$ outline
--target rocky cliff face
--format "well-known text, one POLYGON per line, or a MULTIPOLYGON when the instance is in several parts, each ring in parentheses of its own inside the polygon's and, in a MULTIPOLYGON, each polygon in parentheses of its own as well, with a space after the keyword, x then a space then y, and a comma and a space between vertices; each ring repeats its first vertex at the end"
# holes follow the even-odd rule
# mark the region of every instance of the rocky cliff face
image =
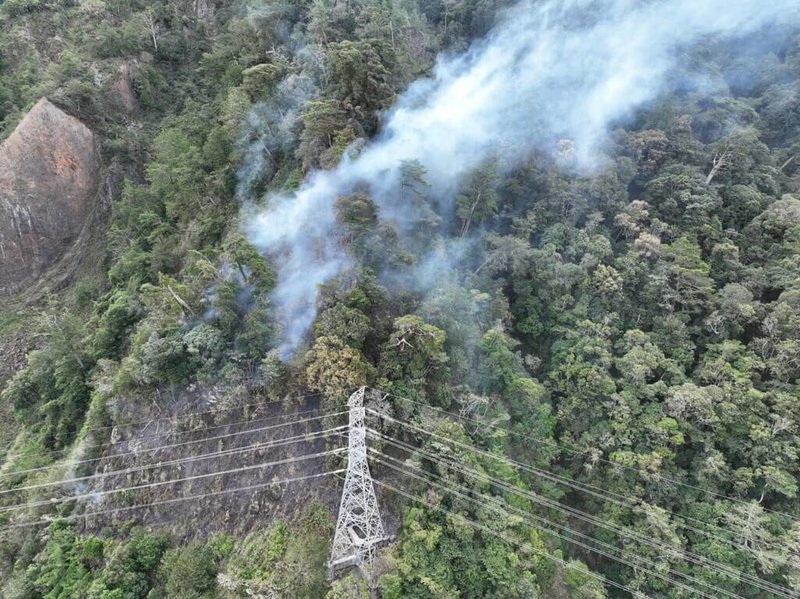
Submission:
POLYGON ((80 121, 62 111, 43 98, 30 111, 7 140, 0 147, 0 296, 15 294, 37 280, 67 253, 91 221, 90 217, 100 178, 100 162, 95 135, 80 121))

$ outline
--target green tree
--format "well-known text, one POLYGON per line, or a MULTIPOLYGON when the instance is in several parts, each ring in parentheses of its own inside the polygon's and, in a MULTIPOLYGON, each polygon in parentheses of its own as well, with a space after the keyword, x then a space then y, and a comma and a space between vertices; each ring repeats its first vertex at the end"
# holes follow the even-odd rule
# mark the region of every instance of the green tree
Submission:
POLYGON ((305 374, 310 388, 323 394, 328 405, 333 408, 339 408, 344 405, 348 396, 357 388, 365 385, 367 381, 367 368, 362 356, 358 350, 345 344, 342 340, 336 337, 323 336, 318 338, 312 347, 305 355, 305 374))
POLYGON ((708 303, 713 293, 714 286, 711 278, 708 264, 702 259, 701 248, 687 238, 681 237, 665 249, 665 254, 669 261, 667 268, 668 284, 667 296, 662 299, 682 311, 692 314, 704 312, 708 307, 708 303))
POLYGON ((166 216, 174 220, 184 220, 204 206, 203 195, 203 165, 201 149, 190 140, 189 136, 178 128, 169 128, 161 132, 154 141, 154 158, 148 167, 147 174, 153 193, 157 194, 164 204, 166 216))
POLYGON ((326 48, 326 53, 331 93, 341 102, 356 114, 361 122, 374 123, 373 112, 387 105, 393 94, 390 77, 391 62, 386 58, 392 55, 390 49, 375 40, 353 41, 348 40, 329 44, 326 48))
POLYGON ((356 131, 346 111, 339 100, 330 99, 310 102, 301 116, 302 128, 297 149, 297 157, 301 160, 304 172, 317 168, 330 168, 336 165, 348 145, 356 139, 356 131))
POLYGON ((165 580, 164 588, 168 597, 173 597, 177 599, 200 599, 213 597, 213 591, 216 586, 217 567, 212 550, 207 545, 193 544, 182 549, 167 551, 160 569, 161 575, 165 580))
POLYGON ((450 378, 449 359, 444 349, 446 334, 438 328, 426 323, 420 317, 408 315, 395 319, 392 333, 383 348, 378 372, 388 388, 399 395, 435 405, 446 406, 450 403, 450 390, 448 385, 450 378))
POLYGON ((497 211, 497 197, 496 188, 498 181, 494 165, 490 164, 479 169, 471 175, 469 181, 463 188, 456 201, 456 213, 461 222, 461 237, 465 237, 470 232, 470 227, 474 224, 478 226, 487 219, 495 215, 497 211))

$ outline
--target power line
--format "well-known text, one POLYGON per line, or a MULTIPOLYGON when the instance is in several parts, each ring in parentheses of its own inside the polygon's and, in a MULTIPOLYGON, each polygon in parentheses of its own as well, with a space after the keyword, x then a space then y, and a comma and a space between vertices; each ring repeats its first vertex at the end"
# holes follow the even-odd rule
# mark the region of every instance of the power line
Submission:
MULTIPOLYGON (((223 413, 250 407, 259 407, 281 403, 285 403, 287 398, 284 399, 240 405, 217 410, 209 410, 202 412, 192 413, 154 419, 135 421, 130 423, 109 425, 90 429, 80 432, 86 434, 99 431, 122 427, 127 427, 141 425, 143 424, 147 426, 155 422, 169 421, 176 422, 181 418, 188 418, 213 414, 223 413)), ((310 397, 316 397, 322 394, 317 392, 303 395, 293 396, 293 399, 306 399, 310 397)))
POLYGON ((327 417, 336 417, 347 413, 346 410, 293 421, 231 433, 172 444, 112 454, 95 458, 74 461, 67 464, 61 464, 57 463, 42 467, 2 472, 0 476, 5 476, 32 473, 51 469, 55 467, 68 465, 74 467, 83 464, 93 463, 98 461, 130 456, 187 446, 192 444, 203 443, 232 437, 275 429, 320 420, 327 417))
POLYGON ((405 492, 390 484, 378 480, 373 481, 380 486, 412 500, 461 520, 468 525, 482 532, 495 536, 508 543, 552 561, 568 569, 578 569, 581 573, 594 578, 603 584, 607 584, 629 593, 634 597, 648 599, 652 599, 635 590, 607 578, 588 569, 582 569, 551 554, 536 548, 529 543, 524 543, 500 532, 493 530, 462 515, 447 509, 439 505, 432 505, 420 497, 405 492))
MULTIPOLYGON (((133 440, 139 441, 152 438, 161 437, 165 434, 173 437, 187 435, 240 425, 246 425, 260 422, 264 422, 321 412, 318 407, 314 409, 262 417, 236 421, 228 423, 211 426, 184 430, 174 430, 167 433, 156 433, 152 435, 139 435, 115 442, 107 445, 114 446, 125 443, 129 443, 133 440)), ((105 446, 103 445, 93 445, 92 449, 105 446)))
MULTIPOLYGON (((561 526, 539 517, 528 514, 522 510, 509 505, 494 507, 493 503, 499 503, 496 498, 469 490, 484 500, 484 502, 453 489, 446 485, 429 480, 423 477, 394 466, 379 458, 372 458, 401 474, 411 477, 469 501, 483 508, 487 508, 502 515, 511 510, 526 519, 532 519, 547 523, 554 526, 561 526)), ((534 526, 567 542, 618 562, 624 565, 630 565, 620 558, 581 542, 567 537, 552 530, 538 525, 534 526)), ((673 580, 668 577, 643 567, 639 568, 646 573, 660 578, 666 582, 683 588, 692 592, 698 592, 706 599, 714 599, 714 596, 708 595, 696 589, 673 580)), ((745 599, 740 596, 718 589, 725 594, 736 599, 745 599)), ((563 526, 569 532, 585 538, 591 538, 563 526)), ((379 454, 390 459, 396 460, 384 454, 379 454)), ((645 561, 650 561, 645 558, 639 558, 645 561)), ((528 525, 533 525, 529 520, 528 525)), ((462 486, 458 488, 467 489, 462 486)))
MULTIPOLYGON (((388 443, 394 446, 424 457, 428 460, 439 464, 443 464, 450 468, 479 480, 498 486, 509 492, 517 495, 544 507, 553 509, 564 514, 622 535, 637 540, 638 534, 571 507, 565 506, 554 500, 547 499, 527 490, 516 487, 489 475, 461 465, 453 460, 442 456, 435 456, 428 452, 378 433, 375 433, 388 443)), ((647 539, 646 544, 669 555, 679 555, 681 551, 668 545, 664 545, 647 539)))
MULTIPOLYGON (((632 558, 643 562, 652 568, 657 568, 661 566, 645 557, 637 555, 618 547, 609 544, 537 515, 529 513, 511 505, 505 504, 498 508, 490 508, 501 513, 511 511, 526 519, 540 523, 534 526, 567 542, 613 560, 625 566, 637 567, 624 560, 632 558), (620 558, 606 551, 568 537, 548 528, 542 528, 542 524, 557 527, 571 534, 593 542, 610 550, 618 551, 623 554, 620 558)), ((426 483, 434 485, 446 491, 471 501, 483 507, 489 505, 451 488, 451 485, 434 482, 395 466, 379 458, 373 458, 380 463, 402 474, 409 476, 426 483)), ((709 595, 696 588, 670 578, 654 570, 639 566, 641 570, 666 582, 692 592, 696 592, 708 599, 715 599, 716 595, 709 595)), ((700 584, 734 599, 743 599, 741 596, 718 587, 710 583, 700 581, 689 575, 668 568, 669 573, 680 576, 696 584, 700 584)), ((497 498, 464 486, 457 486, 487 501, 500 503, 497 498)), ((425 471, 419 468, 404 464, 404 467, 423 473, 428 476, 444 481, 442 477, 425 471)), ((372 449, 371 452, 398 463, 403 463, 401 460, 372 449)), ((481 478, 476 474, 475 479, 481 478)))
POLYGON ((0 527, 0 531, 40 525, 60 521, 72 521, 133 510, 200 499, 243 491, 247 491, 321 477, 345 472, 344 468, 339 470, 331 471, 287 479, 276 480, 268 482, 212 492, 169 499, 123 507, 66 516, 50 517, 38 521, 22 522, 0 527))
MULTIPOLYGON (((567 479, 563 479, 546 471, 540 470, 519 462, 478 449, 457 441, 400 421, 395 421, 402 425, 419 431, 431 436, 461 447, 494 460, 511 464, 549 480, 569 486, 578 490, 584 490, 567 479)), ((744 550, 758 556, 758 552, 745 545, 738 545, 732 541, 692 527, 684 523, 677 523, 684 528, 731 545, 735 550, 744 550)), ((731 575, 749 577, 753 580, 752 585, 773 585, 739 571, 697 555, 697 559, 705 560, 714 564, 719 568, 726 569, 731 575)), ((601 493, 588 493, 600 499, 637 511, 644 510, 641 506, 633 504, 626 504, 606 497, 601 493)), ((783 564, 788 564, 787 560, 773 555, 769 556, 783 564)), ((577 513, 581 513, 590 518, 594 517, 573 508, 564 508, 577 513)), ((645 536, 645 543, 652 543, 645 536)), ((777 587, 782 592, 786 592, 782 587, 777 587)), ((621 534, 626 534, 623 528, 621 534)), ((556 506, 562 507, 556 502, 556 506)))
MULTIPOLYGON (((529 465, 504 456, 497 455, 436 434, 416 426, 379 413, 372 410, 368 410, 373 414, 411 429, 446 441, 495 460, 502 461, 514 465, 527 472, 534 474, 552 482, 563 485, 605 501, 636 511, 646 510, 643 506, 632 501, 627 497, 590 484, 577 481, 529 465)), ((704 525, 708 525, 708 523, 686 516, 679 515, 664 508, 659 508, 676 518, 676 524, 683 528, 730 545, 737 549, 743 549, 730 539, 723 538, 708 531, 699 529, 685 522, 689 520, 704 525)), ((756 552, 747 547, 746 549, 755 554, 756 552)))
POLYGON ((259 442, 242 447, 234 448, 207 453, 195 456, 191 456, 116 470, 98 473, 91 475, 69 479, 64 479, 56 481, 0 490, 0 495, 55 486, 61 486, 78 483, 86 483, 96 480, 133 473, 155 468, 159 468, 243 453, 295 444, 299 442, 316 440, 324 438, 347 428, 347 426, 341 426, 335 428, 284 438, 263 442, 259 442))
MULTIPOLYGON (((127 424, 119 424, 78 431, 72 436, 77 437, 82 434, 87 436, 91 433, 109 429, 132 426, 138 424, 145 424, 141 431, 146 430, 150 424, 155 422, 170 421, 174 424, 178 425, 196 416, 202 416, 210 414, 220 414, 250 407, 261 407, 285 402, 287 400, 274 400, 274 401, 249 404, 218 410, 188 414, 172 418, 167 417, 159 419, 144 420, 127 424)), ((214 426, 181 431, 171 431, 167 433, 156 433, 152 435, 135 435, 137 440, 159 437, 168 434, 173 436, 189 434, 243 424, 286 417, 288 415, 282 414, 275 416, 238 421, 214 426)), ((70 449, 75 450, 82 446, 78 445, 55 450, 37 452, 37 455, 65 454, 70 449)), ((97 449, 107 447, 113 447, 130 441, 130 437, 119 441, 91 445, 90 449, 97 449)), ((297 415, 318 412, 318 408, 298 412, 293 412, 289 415, 297 415)), ((320 395, 319 393, 297 396, 297 400, 320 395)), ((2 455, 8 455, 13 450, 6 450, 2 455)))
MULTIPOLYGON (((787 597, 796 597, 797 595, 781 586, 762 580, 706 557, 695 554, 684 549, 678 549, 658 543, 644 535, 596 517, 575 508, 565 506, 554 500, 544 498, 530 491, 517 488, 484 473, 481 473, 455 462, 451 459, 433 455, 426 451, 409 445, 369 428, 370 433, 397 447, 423 455, 429 460, 447 463, 450 467, 481 479, 489 480, 500 486, 505 485, 508 491, 524 497, 536 503, 563 513, 645 544, 668 554, 681 555, 694 564, 703 566, 717 573, 745 580, 750 585, 787 597)), ((490 458, 501 461, 506 461, 503 457, 487 454, 490 458)), ((459 444, 458 442, 431 433, 433 436, 459 444)), ((477 453, 487 453, 480 450, 466 446, 477 453)))
POLYGON ((70 496, 60 499, 55 499, 31 502, 24 504, 0 507, 0 513, 53 505, 91 498, 95 499, 103 496, 143 489, 175 484, 230 474, 232 474, 286 464, 339 453, 347 448, 336 449, 303 456, 298 456, 275 461, 237 468, 176 479, 144 484, 70 496))
MULTIPOLYGON (((491 423, 481 423, 480 421, 433 406, 411 399, 370 387, 373 390, 390 397, 404 401, 476 424, 497 429, 514 436, 550 446, 560 451, 563 450, 579 456, 585 452, 578 448, 572 448, 567 444, 520 433, 512 430, 508 430, 491 423)), ((748 501, 719 493, 660 474, 657 474, 658 478, 683 487, 689 488, 723 499, 747 505, 748 501)), ((624 469, 639 474, 637 469, 598 456, 597 460, 617 468, 624 469)), ((763 507, 765 511, 800 522, 800 517, 783 512, 763 507)))

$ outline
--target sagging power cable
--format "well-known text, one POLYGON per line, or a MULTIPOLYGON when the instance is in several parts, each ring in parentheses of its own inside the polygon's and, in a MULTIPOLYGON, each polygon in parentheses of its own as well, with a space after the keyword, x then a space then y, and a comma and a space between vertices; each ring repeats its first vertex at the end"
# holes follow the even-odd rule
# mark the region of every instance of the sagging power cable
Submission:
MULTIPOLYGON (((558 451, 566 451, 574 455, 582 455, 586 451, 559 442, 507 429, 492 423, 483 423, 475 419, 451 412, 405 397, 390 393, 374 388, 368 388, 381 394, 385 397, 390 397, 451 417, 480 426, 484 426, 498 430, 518 438, 528 440, 538 444, 549 446, 558 451)), ((739 504, 748 505, 748 501, 716 492, 669 477, 659 473, 657 477, 662 480, 676 485, 739 504)), ((640 470, 601 457, 593 458, 614 468, 626 470, 638 475, 640 470)), ((795 521, 800 522, 800 517, 776 510, 762 507, 764 511, 795 521)))
POLYGON ((273 480, 265 483, 255 484, 201 494, 191 495, 122 507, 88 512, 63 516, 52 517, 48 516, 35 521, 21 522, 0 527, 0 532, 6 530, 44 525, 59 521, 71 521, 86 520, 94 517, 119 513, 128 511, 178 503, 246 491, 251 491, 264 488, 343 473, 344 469, 319 473, 286 479, 273 480))
POLYGON ((667 572, 681 577, 697 585, 705 586, 718 594, 711 595, 694 587, 674 579, 656 570, 662 566, 643 556, 637 555, 596 539, 550 520, 525 511, 511 505, 499 502, 497 498, 461 485, 452 485, 439 476, 406 464, 400 467, 387 462, 403 463, 396 458, 375 450, 370 450, 373 460, 397 472, 471 502, 482 508, 489 509, 502 515, 508 512, 514 513, 531 526, 571 544, 617 562, 625 566, 631 566, 676 587, 698 594, 705 599, 714 599, 722 595, 735 599, 744 599, 742 596, 669 568, 667 572), (548 527, 559 528, 571 536, 560 533, 548 527), (608 551, 619 551, 623 556, 616 556, 608 551), (584 538, 587 542, 579 541, 572 537, 584 538), (589 542, 602 546, 602 549, 587 543, 589 542), (476 497, 470 497, 465 493, 471 493, 476 497), (640 564, 633 565, 634 560, 640 564), (492 504, 497 502, 498 508, 492 504))
POLYGON ((0 507, 0 513, 4 513, 14 511, 54 505, 87 499, 95 500, 101 497, 120 493, 181 483, 255 470, 302 461, 314 458, 337 454, 347 450, 347 448, 340 448, 308 455, 294 457, 221 471, 156 482, 75 495, 57 499, 44 500, 9 506, 0 507))
POLYGON ((226 449, 194 456, 178 458, 116 470, 101 472, 91 475, 0 490, 0 495, 51 487, 57 487, 74 484, 89 484, 94 481, 116 476, 120 476, 152 469, 178 465, 233 455, 286 446, 298 443, 323 439, 347 429, 347 425, 334 428, 268 441, 254 443, 246 446, 226 449))
MULTIPOLYGON (((539 504, 585 521, 596 526, 610 530, 622 536, 640 542, 671 555, 683 556, 688 561, 733 578, 740 579, 753 586, 786 597, 797 597, 797 595, 786 588, 750 575, 726 565, 688 551, 660 544, 646 536, 618 525, 613 524, 584 512, 542 497, 534 493, 514 487, 511 491, 539 504)), ((463 448, 482 456, 512 465, 525 465, 508 459, 467 445, 420 428, 409 425, 437 439, 463 448)), ((437 458, 417 448, 396 440, 373 429, 369 429, 370 433, 385 441, 422 454, 428 459, 437 458)), ((469 470, 465 467, 450 460, 447 465, 462 471, 469 470)), ((491 479, 485 474, 473 472, 484 480, 491 479)))
MULTIPOLYGON (((94 458, 79 460, 65 464, 71 467, 117 458, 142 455, 142 454, 173 449, 211 441, 221 440, 227 438, 249 434, 258 433, 294 425, 317 421, 327 418, 332 418, 346 414, 346 411, 322 414, 315 417, 285 422, 268 426, 230 433, 171 444, 122 452, 94 458)), ((3 472, 0 476, 9 476, 43 471, 66 465, 59 463, 41 467, 3 472)))

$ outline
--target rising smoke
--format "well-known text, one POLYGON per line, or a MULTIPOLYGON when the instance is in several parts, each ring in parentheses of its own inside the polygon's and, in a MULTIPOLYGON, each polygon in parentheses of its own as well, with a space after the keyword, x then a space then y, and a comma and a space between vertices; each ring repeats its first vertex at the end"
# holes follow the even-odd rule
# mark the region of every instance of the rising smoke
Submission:
POLYGON ((337 236, 333 205, 336 199, 357 189, 367 189, 384 218, 397 219, 413 208, 399 203, 400 162, 416 159, 426 170, 432 193, 444 204, 453 197, 463 176, 491 158, 508 169, 526 160, 533 150, 555 152, 560 140, 570 140, 570 168, 589 171, 600 166, 604 141, 608 130, 663 93, 681 51, 708 36, 741 36, 781 22, 800 22, 800 4, 795 0, 556 0, 541 2, 525 0, 507 12, 492 32, 460 56, 439 58, 431 77, 413 83, 384 118, 383 133, 354 157, 345 157, 334 170, 312 172, 296 192, 268 197, 264 209, 251 208, 245 218, 247 235, 260 250, 277 258, 278 284, 273 296, 283 324, 282 353, 290 356, 315 321, 318 286, 342 272, 350 261, 337 236))

